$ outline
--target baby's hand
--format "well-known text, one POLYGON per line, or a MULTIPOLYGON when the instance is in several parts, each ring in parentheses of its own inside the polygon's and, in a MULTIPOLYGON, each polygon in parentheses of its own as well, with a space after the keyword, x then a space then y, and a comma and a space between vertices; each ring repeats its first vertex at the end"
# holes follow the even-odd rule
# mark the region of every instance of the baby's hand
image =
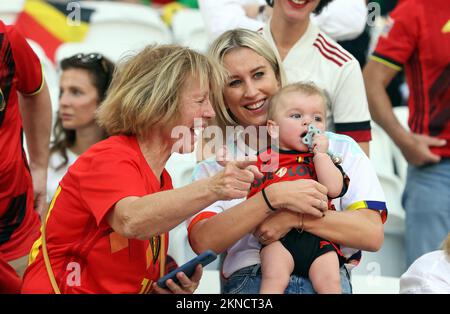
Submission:
POLYGON ((327 137, 324 133, 320 133, 322 134, 315 134, 313 137, 312 142, 313 152, 314 154, 321 153, 328 153, 329 141, 327 137))

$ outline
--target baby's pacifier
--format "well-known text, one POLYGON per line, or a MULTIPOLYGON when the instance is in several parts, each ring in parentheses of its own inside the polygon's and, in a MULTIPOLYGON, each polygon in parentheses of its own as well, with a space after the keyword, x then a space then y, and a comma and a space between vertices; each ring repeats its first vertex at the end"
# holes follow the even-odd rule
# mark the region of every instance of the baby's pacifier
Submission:
MULTIPOLYGON (((307 134, 303 137, 302 142, 306 145, 307 145, 310 151, 312 151, 313 147, 312 148, 313 137, 314 135, 323 133, 322 132, 321 130, 320 130, 312 124, 309 124, 307 134)), ((342 160, 341 156, 330 151, 327 152, 334 164, 341 164, 342 160)))
POLYGON ((316 134, 318 134, 322 133, 319 129, 312 124, 309 124, 307 134, 303 137, 302 142, 306 145, 307 145, 310 150, 312 149, 313 136, 316 134))

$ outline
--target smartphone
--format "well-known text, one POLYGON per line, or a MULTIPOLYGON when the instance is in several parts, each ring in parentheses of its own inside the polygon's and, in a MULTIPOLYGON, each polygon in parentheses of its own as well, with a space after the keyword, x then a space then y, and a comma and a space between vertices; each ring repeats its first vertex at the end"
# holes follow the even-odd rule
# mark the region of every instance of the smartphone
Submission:
POLYGON ((157 281, 158 286, 162 288, 167 289, 166 282, 168 279, 172 279, 176 284, 180 283, 176 275, 179 272, 183 272, 186 276, 190 278, 194 274, 196 266, 200 264, 204 267, 216 259, 218 255, 211 250, 207 250, 191 260, 174 270, 169 273, 157 281))

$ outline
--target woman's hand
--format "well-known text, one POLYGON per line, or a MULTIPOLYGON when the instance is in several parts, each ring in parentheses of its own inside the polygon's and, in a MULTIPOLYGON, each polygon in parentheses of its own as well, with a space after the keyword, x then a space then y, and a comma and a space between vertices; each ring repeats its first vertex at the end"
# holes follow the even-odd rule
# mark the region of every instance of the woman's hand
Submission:
POLYGON ((295 212, 311 215, 317 217, 322 217, 328 208, 327 203, 328 199, 327 195, 328 191, 325 186, 311 179, 301 179, 303 180, 287 181, 275 183, 265 188, 266 194, 272 206, 278 209, 288 209, 295 212))
POLYGON ((264 175, 259 171, 255 165, 256 161, 256 157, 241 161, 228 161, 223 163, 224 169, 212 177, 209 186, 210 189, 217 194, 217 200, 228 200, 246 197, 253 181, 257 178, 260 178, 264 175))
POLYGON ((288 233, 290 229, 295 228, 301 228, 301 223, 302 215, 289 210, 285 210, 281 209, 271 215, 262 222, 256 229, 253 236, 257 237, 260 243, 266 245, 278 240, 283 237, 288 233))
POLYGON ((195 271, 191 278, 188 277, 182 272, 177 273, 177 277, 179 281, 179 284, 177 284, 171 279, 166 280, 166 284, 169 289, 164 289, 158 286, 156 282, 153 284, 153 288, 152 293, 161 294, 191 294, 198 288, 200 279, 201 279, 203 270, 201 264, 197 265, 197 266, 195 271))

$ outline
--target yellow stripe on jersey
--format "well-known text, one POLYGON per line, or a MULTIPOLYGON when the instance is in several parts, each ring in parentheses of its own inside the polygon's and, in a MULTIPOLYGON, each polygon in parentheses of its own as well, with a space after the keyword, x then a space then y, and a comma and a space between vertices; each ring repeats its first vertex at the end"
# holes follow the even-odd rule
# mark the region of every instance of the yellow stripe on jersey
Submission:
POLYGON ((43 88, 45 82, 44 71, 43 65, 41 63, 41 78, 42 78, 40 87, 35 91, 29 94, 24 94, 27 96, 33 96, 39 93, 43 88))
POLYGON ((348 207, 347 206, 346 210, 354 210, 367 209, 367 203, 364 201, 359 201, 352 204, 348 207))
POLYGON ((402 69, 403 68, 386 60, 376 56, 374 56, 373 55, 369 58, 380 63, 384 64, 384 65, 389 67, 397 71, 401 71, 402 69))
MULTIPOLYGON (((42 242, 43 224, 40 229, 41 235, 34 243, 30 252, 29 257, 28 265, 32 264, 35 260, 39 252, 41 245, 42 247, 42 242)), ((46 217, 46 221, 47 223, 51 210, 53 209, 55 202, 59 195, 61 191, 61 187, 59 185, 53 197, 49 206, 48 211, 46 217)))

